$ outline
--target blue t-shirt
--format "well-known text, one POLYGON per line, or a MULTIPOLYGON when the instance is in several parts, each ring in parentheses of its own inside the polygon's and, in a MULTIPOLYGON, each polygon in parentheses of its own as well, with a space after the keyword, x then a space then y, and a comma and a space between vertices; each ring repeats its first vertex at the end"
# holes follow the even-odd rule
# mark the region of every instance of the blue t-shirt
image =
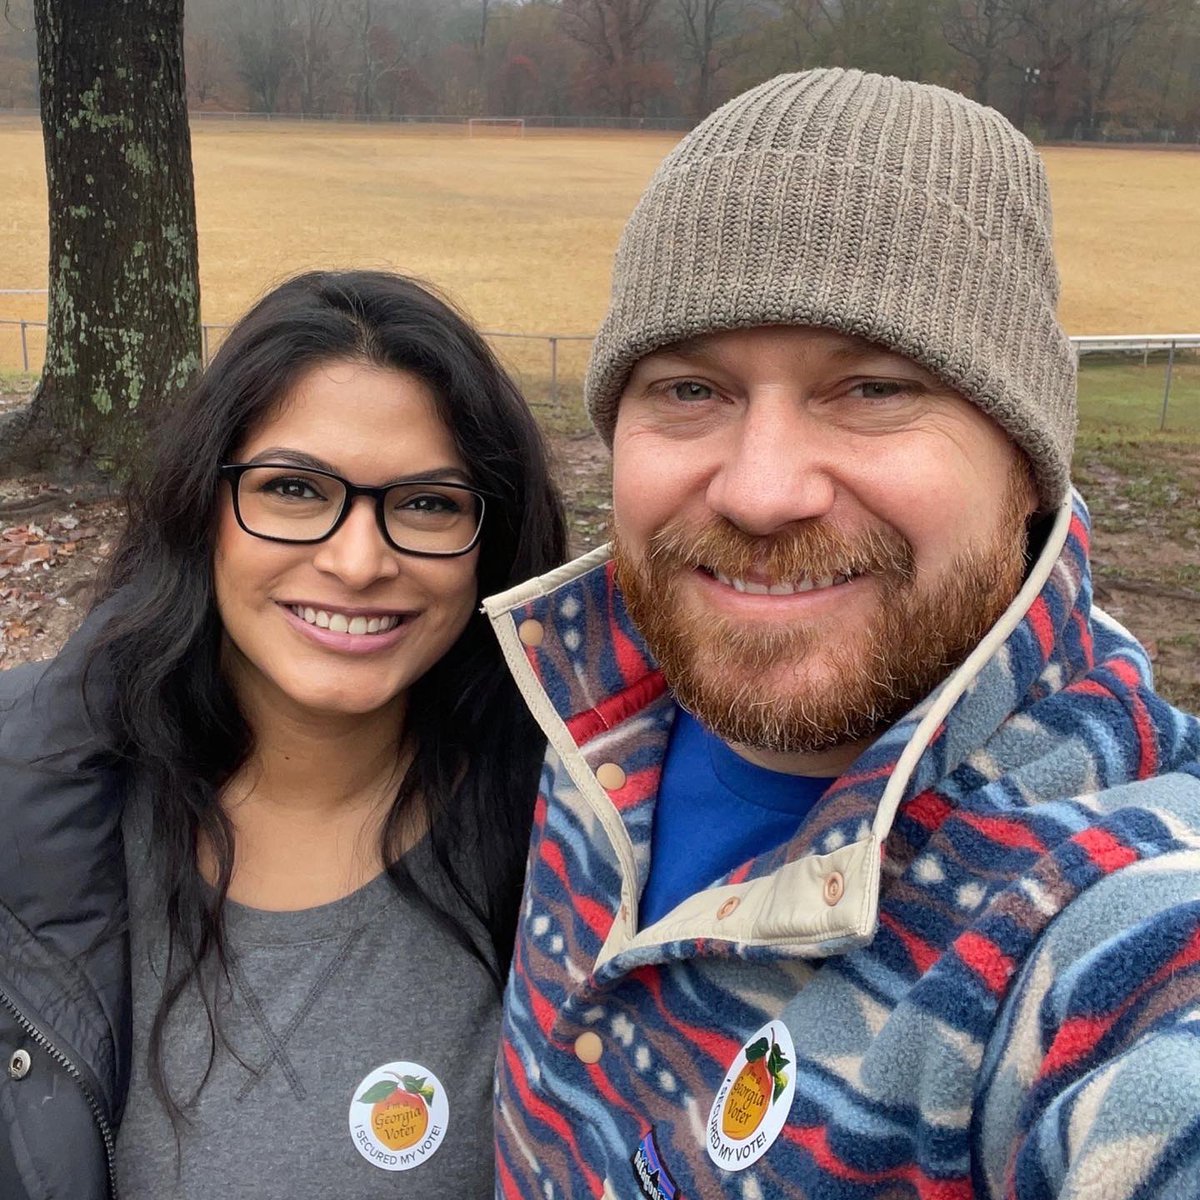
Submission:
POLYGON ((640 901, 641 926, 648 926, 670 912, 675 906, 757 855, 770 851, 792 837, 815 802, 833 782, 830 778, 798 776, 772 771, 746 761, 681 708, 677 711, 667 748, 654 816, 650 873, 640 901))

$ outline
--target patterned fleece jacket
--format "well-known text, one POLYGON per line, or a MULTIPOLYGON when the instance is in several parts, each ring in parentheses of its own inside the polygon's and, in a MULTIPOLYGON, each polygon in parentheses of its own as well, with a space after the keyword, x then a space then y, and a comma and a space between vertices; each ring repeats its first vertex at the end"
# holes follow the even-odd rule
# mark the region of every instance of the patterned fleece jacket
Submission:
POLYGON ((1022 592, 964 664, 837 780, 787 844, 742 865, 647 928, 638 928, 638 900, 647 875, 655 801, 674 703, 629 618, 604 550, 486 602, 511 667, 550 739, 498 1065, 498 1195, 509 1200, 708 1200, 1021 1197, 1114 1200, 1200 1196, 1200 724, 1154 695, 1143 648, 1091 604, 1087 513, 1077 495, 1063 504, 1022 592))

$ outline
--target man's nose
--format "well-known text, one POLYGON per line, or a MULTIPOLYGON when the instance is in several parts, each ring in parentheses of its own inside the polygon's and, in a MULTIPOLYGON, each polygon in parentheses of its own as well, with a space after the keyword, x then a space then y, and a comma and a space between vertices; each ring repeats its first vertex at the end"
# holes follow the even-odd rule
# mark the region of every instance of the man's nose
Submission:
POLYGON ((706 493, 709 507, 749 534, 766 536, 793 522, 826 516, 834 504, 837 488, 826 432, 794 393, 784 391, 750 399, 731 429, 706 493))
POLYGON ((350 588, 362 590, 381 579, 395 578, 400 572, 399 554, 385 542, 377 522, 373 500, 359 495, 351 501, 351 508, 338 530, 327 540, 317 545, 313 561, 318 570, 335 576, 350 588))

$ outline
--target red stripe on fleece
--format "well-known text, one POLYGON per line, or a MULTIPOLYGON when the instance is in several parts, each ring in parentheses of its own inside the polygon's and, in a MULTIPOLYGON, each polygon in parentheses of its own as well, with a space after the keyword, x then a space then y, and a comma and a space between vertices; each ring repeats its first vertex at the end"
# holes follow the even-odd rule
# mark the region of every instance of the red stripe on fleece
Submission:
POLYGON ((1154 728, 1144 702, 1139 694, 1142 680, 1134 664, 1125 659, 1116 659, 1109 664, 1110 668, 1128 690, 1127 699, 1133 720, 1139 748, 1138 779, 1146 779, 1156 774, 1158 767, 1158 749, 1154 728))
POLYGON ((730 885, 736 885, 745 881, 749 876, 754 864, 754 860, 750 860, 743 864, 730 874, 728 881, 730 885))
POLYGON ((1038 642, 1042 659, 1048 660, 1055 639, 1054 630, 1047 602, 1043 596, 1039 596, 1033 603, 1028 611, 1027 618, 1038 642))
POLYGON ((1121 842, 1108 831, 1099 827, 1090 827, 1071 837, 1070 841, 1081 847, 1095 866, 1107 875, 1139 860, 1136 852, 1121 842))
POLYGON ((1043 1061, 1038 1075, 1044 1076, 1073 1065, 1091 1052, 1107 1032, 1147 993, 1157 988, 1160 984, 1200 965, 1200 930, 1196 930, 1182 949, 1149 978, 1145 980, 1110 1014, 1070 1018, 1061 1026, 1043 1061))
POLYGON ((1030 850, 1035 853, 1044 853, 1046 849, 1045 844, 1022 822, 1003 818, 982 816, 963 812, 959 814, 960 819, 992 841, 1010 848, 1030 850))
POLYGON ((522 1108, 527 1113, 551 1128, 569 1148, 576 1165, 588 1182, 588 1195, 599 1196, 603 1189, 602 1181, 589 1167, 581 1154, 569 1124, 552 1106, 536 1097, 530 1089, 519 1057, 513 1047, 506 1041, 503 1045, 503 1054, 508 1073, 520 1098, 522 1108))
POLYGON ((785 1126, 784 1135, 811 1155, 818 1167, 828 1175, 853 1183, 870 1186, 895 1181, 904 1181, 914 1187, 920 1200, 971 1200, 973 1194, 970 1178, 938 1179, 929 1177, 915 1164, 909 1163, 883 1170, 865 1171, 852 1167, 839 1158, 829 1145, 827 1129, 823 1126, 809 1126, 805 1127, 785 1126))
POLYGON ((1069 526, 1069 536, 1077 539, 1082 549, 1082 557, 1086 557, 1090 543, 1090 536, 1086 526, 1077 513, 1073 513, 1069 526))
POLYGON ((938 829, 952 812, 952 805, 934 790, 927 790, 917 795, 902 807, 901 814, 911 819, 923 827, 932 831, 938 829))
POLYGON ((851 787, 866 783, 885 777, 890 776, 895 767, 895 761, 878 766, 869 771, 853 774, 846 774, 841 776, 830 790, 831 795, 834 791, 840 793, 851 787))
POLYGON ((656 671, 642 677, 621 691, 609 697, 596 706, 573 716, 566 721, 566 726, 577 746, 581 747, 600 733, 615 726, 639 712, 666 692, 666 683, 661 673, 656 671))
POLYGON ((567 899, 595 936, 602 942, 607 937, 614 919, 614 914, 591 898, 574 892, 570 884, 565 860, 560 846, 549 838, 543 838, 539 850, 539 856, 557 878, 567 899))
POLYGON ((590 1080, 597 1091, 611 1106, 622 1110, 627 1114, 639 1119, 644 1118, 645 1114, 636 1109, 625 1099, 616 1090, 598 1063, 588 1066, 587 1072, 590 1080))
POLYGON ((904 927, 896 918, 885 912, 880 912, 879 921, 895 934, 900 939, 917 969, 919 974, 923 974, 931 968, 941 956, 940 952, 930 945, 917 935, 904 927))
POLYGON ((649 665, 643 652, 625 634, 614 612, 614 603, 618 593, 615 574, 615 562, 611 560, 606 565, 605 570, 608 587, 608 631, 611 638, 612 649, 622 678, 628 685, 645 675, 649 665))
POLYGON ((1070 1018, 1061 1025, 1042 1063, 1039 1073, 1043 1078, 1077 1062, 1091 1053, 1099 1042, 1109 1031, 1119 1016, 1115 1013, 1101 1017, 1085 1016, 1070 1018))
POLYGON ((630 774, 622 787, 607 793, 618 811, 625 812, 637 806, 658 790, 661 781, 662 767, 656 764, 641 771, 630 774))
POLYGON ((502 1193, 506 1200, 523 1200, 523 1194, 516 1180, 501 1153, 497 1153, 496 1159, 502 1193))
POLYGON ((549 1043, 551 1040, 550 1035, 557 1017, 557 1009, 533 985, 527 972, 522 968, 518 977, 524 985, 530 1001, 530 1007, 539 1030, 549 1043))
POLYGON ((630 972, 628 978, 637 980, 651 994, 660 1015, 673 1032, 684 1038, 696 1048, 703 1051, 716 1063, 721 1064, 727 1068, 742 1049, 741 1043, 718 1032, 713 1028, 694 1025, 678 1020, 664 1001, 659 966, 646 966, 637 968, 630 972))
POLYGON ((967 930, 955 940, 954 947, 959 957, 971 970, 975 972, 993 994, 1000 995, 1004 990, 1015 969, 1015 962, 1002 952, 994 942, 973 930, 967 930))
POLYGON ((1095 666, 1094 645, 1094 640, 1090 623, 1081 612, 1075 611, 1072 616, 1076 626, 1086 667, 1089 671, 1095 666))
POLYGON ((1073 696, 1082 695, 1093 696, 1108 700, 1115 699, 1112 691, 1097 680, 1091 679, 1084 679, 1070 685, 1065 689, 1065 693, 1073 696))

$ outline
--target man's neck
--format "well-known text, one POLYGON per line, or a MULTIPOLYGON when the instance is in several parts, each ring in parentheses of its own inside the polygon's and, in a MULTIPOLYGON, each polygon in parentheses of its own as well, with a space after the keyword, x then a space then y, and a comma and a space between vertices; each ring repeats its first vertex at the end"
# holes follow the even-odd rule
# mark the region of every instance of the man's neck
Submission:
POLYGON ((743 759, 768 770, 783 774, 821 778, 837 778, 855 761, 870 744, 868 739, 823 751, 811 753, 798 753, 764 750, 731 743, 730 748, 743 759))

